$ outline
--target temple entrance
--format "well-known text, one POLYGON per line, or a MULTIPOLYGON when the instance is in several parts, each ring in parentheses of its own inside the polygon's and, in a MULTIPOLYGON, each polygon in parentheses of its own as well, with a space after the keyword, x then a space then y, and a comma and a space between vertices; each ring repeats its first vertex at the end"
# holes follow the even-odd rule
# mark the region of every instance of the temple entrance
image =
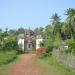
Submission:
POLYGON ((30 43, 30 40, 26 40, 24 43, 24 52, 27 53, 35 53, 36 51, 36 41, 33 42, 32 40, 30 43))
POLYGON ((43 40, 41 35, 36 35, 33 31, 29 29, 30 30, 26 30, 25 33, 19 35, 18 38, 18 44, 20 48, 21 51, 25 53, 35 53, 36 51, 36 49, 40 48, 40 44, 43 40))

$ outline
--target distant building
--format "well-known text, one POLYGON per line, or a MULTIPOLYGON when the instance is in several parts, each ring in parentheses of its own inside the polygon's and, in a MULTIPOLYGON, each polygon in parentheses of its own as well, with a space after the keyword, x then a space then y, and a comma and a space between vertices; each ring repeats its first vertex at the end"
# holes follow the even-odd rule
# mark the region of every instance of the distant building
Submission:
POLYGON ((41 35, 37 35, 30 29, 28 30, 26 30, 25 33, 21 34, 19 34, 18 39, 18 43, 20 50, 25 51, 33 49, 36 49, 40 47, 40 42, 44 41, 43 40, 41 35))

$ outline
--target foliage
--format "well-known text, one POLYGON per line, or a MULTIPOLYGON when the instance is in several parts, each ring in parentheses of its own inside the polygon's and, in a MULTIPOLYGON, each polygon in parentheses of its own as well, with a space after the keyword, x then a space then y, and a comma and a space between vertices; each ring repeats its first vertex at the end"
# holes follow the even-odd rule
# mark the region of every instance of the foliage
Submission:
POLYGON ((39 28, 34 29, 34 33, 37 35, 42 35, 43 33, 44 28, 41 27, 39 28))
POLYGON ((61 37, 59 33, 55 36, 55 38, 53 42, 53 47, 57 49, 59 48, 61 41, 61 37))
POLYGON ((75 32, 75 9, 71 8, 70 8, 68 9, 67 9, 65 13, 66 13, 67 17, 65 21, 63 22, 60 21, 60 17, 57 13, 53 14, 52 18, 51 16, 52 22, 52 23, 45 27, 45 34, 47 39, 44 41, 42 45, 46 48, 47 53, 51 52, 53 48, 58 48, 60 45, 61 41, 67 40, 69 48, 68 50, 69 52, 73 52, 74 54, 75 50, 75 47, 74 49, 75 43, 74 44, 75 32), (73 40, 70 39, 73 38, 73 40))
POLYGON ((46 49, 46 52, 49 53, 52 51, 53 47, 53 42, 52 38, 49 38, 43 42, 45 44, 43 45, 46 49))
MULTIPOLYGON (((43 47, 47 49, 47 53, 50 53, 51 52, 53 48, 58 48, 58 46, 59 46, 61 41, 67 40, 68 41, 69 49, 68 51, 70 52, 75 51, 74 48, 75 50, 74 46, 74 42, 70 39, 72 38, 75 39, 75 9, 74 8, 70 8, 65 11, 65 15, 67 16, 64 22, 61 22, 60 17, 57 13, 55 13, 51 16, 51 20, 52 22, 44 28, 41 27, 39 28, 34 29, 34 33, 37 35, 42 35, 43 37, 44 38, 45 38, 44 42, 42 43, 43 47)), ((20 28, 17 30, 12 30, 14 29, 9 30, 7 27, 3 33, 2 29, 0 29, 0 42, 1 40, 0 44, 0 48, 9 49, 13 49, 11 48, 18 49, 17 43, 17 39, 16 39, 18 35, 19 34, 24 33, 25 29, 24 28, 20 28), (4 42, 2 46, 1 47, 1 42, 4 42)))
POLYGON ((3 50, 8 50, 6 49, 10 50, 14 49, 17 50, 18 49, 18 45, 16 39, 16 37, 8 36, 4 38, 3 50))
POLYGON ((59 17, 57 13, 56 13, 52 15, 51 19, 53 20, 52 23, 55 24, 59 22, 60 21, 60 17, 59 19, 60 15, 59 17))
POLYGON ((75 52, 75 41, 72 37, 71 39, 66 40, 66 42, 69 48, 65 51, 68 53, 70 53, 74 54, 75 52))
POLYGON ((14 35, 17 34, 17 31, 12 29, 11 28, 8 32, 9 36, 10 35, 16 36, 14 35))
POLYGON ((68 66, 61 63, 57 61, 54 57, 48 55, 44 57, 45 58, 36 59, 36 64, 39 64, 37 65, 44 68, 42 69, 46 69, 43 73, 42 75, 75 75, 75 71, 72 72, 72 71, 68 66))
POLYGON ((20 34, 25 32, 25 29, 21 27, 21 29, 20 27, 17 31, 18 34, 20 34))
POLYGON ((53 48, 58 49, 61 41, 60 35, 58 33, 55 37, 54 35, 49 37, 47 38, 49 39, 44 40, 42 43, 42 48, 43 46, 46 50, 46 53, 52 54, 51 53, 53 49, 53 48))
POLYGON ((0 65, 9 63, 10 62, 14 60, 17 56, 17 51, 13 50, 9 51, 8 50, 4 51, 0 51, 0 65))

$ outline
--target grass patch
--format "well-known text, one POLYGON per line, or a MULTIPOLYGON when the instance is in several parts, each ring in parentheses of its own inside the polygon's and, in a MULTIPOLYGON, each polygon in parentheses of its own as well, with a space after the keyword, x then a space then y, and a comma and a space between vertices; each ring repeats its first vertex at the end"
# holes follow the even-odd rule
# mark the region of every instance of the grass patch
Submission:
POLYGON ((12 50, 8 51, 0 51, 0 65, 6 64, 14 60, 17 56, 17 52, 15 50, 12 50))
POLYGON ((66 65, 63 64, 59 62, 54 58, 51 56, 47 56, 47 57, 36 59, 36 63, 37 65, 42 67, 42 68, 46 70, 41 74, 44 75, 75 75, 75 71, 70 70, 70 68, 66 65))
POLYGON ((10 73, 12 69, 16 62, 12 62, 10 63, 5 65, 1 65, 0 68, 0 75, 10 75, 12 73, 10 73))
POLYGON ((11 73, 11 71, 14 66, 19 60, 19 57, 18 59, 19 56, 17 56, 17 52, 13 50, 9 51, 5 51, 5 52, 0 51, 0 75, 10 75, 11 73), (15 59, 17 57, 16 61, 15 59), (15 61, 14 61, 14 60, 15 60, 15 61))

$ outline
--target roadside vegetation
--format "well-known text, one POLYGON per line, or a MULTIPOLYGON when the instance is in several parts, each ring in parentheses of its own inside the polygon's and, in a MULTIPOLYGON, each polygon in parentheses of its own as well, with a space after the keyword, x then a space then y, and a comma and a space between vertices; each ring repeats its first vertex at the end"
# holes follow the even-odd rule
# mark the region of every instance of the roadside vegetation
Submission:
POLYGON ((51 23, 44 28, 40 27, 41 28, 37 28, 34 30, 37 35, 38 33, 44 37, 45 39, 42 44, 41 46, 45 48, 46 48, 46 52, 49 53, 53 51, 51 50, 55 49, 53 48, 58 49, 60 45, 64 42, 65 42, 65 43, 68 47, 68 49, 63 51, 67 52, 65 53, 75 54, 75 9, 74 8, 70 8, 68 9, 64 12, 66 16, 66 18, 62 23, 60 16, 61 15, 59 15, 56 13, 55 13, 50 17, 51 21, 51 23))
MULTIPOLYGON (((75 75, 75 70, 73 73, 69 68, 68 66, 67 68, 67 66, 60 63, 54 58, 51 56, 47 56, 50 55, 51 55, 53 50, 53 49, 57 49, 55 50, 59 49, 59 46, 60 48, 62 42, 66 42, 65 43, 68 47, 68 48, 63 50, 63 52, 66 52, 63 54, 68 54, 75 55, 75 10, 74 8, 70 8, 65 11, 66 18, 63 23, 62 20, 61 22, 60 16, 56 13, 53 14, 51 18, 51 20, 52 22, 44 28, 40 27, 41 28, 37 28, 34 30, 35 34, 40 35, 42 35, 44 39, 42 43, 40 44, 42 48, 41 47, 41 51, 43 49, 45 49, 45 51, 43 55, 44 55, 44 58, 40 59, 38 59, 37 64, 38 62, 40 66, 42 66, 46 67, 51 70, 53 71, 52 74, 53 75, 75 75)), ((5 31, 2 31, 2 29, 0 29, 0 66, 8 63, 14 60, 17 56, 18 53, 19 55, 19 50, 17 42, 18 42, 17 37, 17 36, 25 31, 25 29, 24 28, 20 28, 17 30, 8 30, 8 28, 6 28, 5 31)), ((47 74, 45 73, 45 71, 43 75, 49 75, 48 73, 49 73, 51 72, 47 72, 47 74)))
POLYGON ((75 70, 71 70, 68 66, 63 64, 59 62, 53 57, 49 55, 50 56, 46 56, 42 58, 36 59, 36 60, 35 64, 43 68, 44 70, 42 74, 40 75, 75 75, 75 70))
MULTIPOLYGON (((64 60, 65 63, 65 65, 67 61, 67 65, 71 67, 71 64, 74 70, 75 66, 74 64, 75 58, 74 60, 75 56, 75 9, 73 8, 68 8, 65 12, 66 18, 62 23, 60 16, 61 15, 59 15, 56 13, 55 13, 50 17, 51 21, 51 23, 44 28, 39 27, 41 28, 36 28, 34 31, 38 34, 39 31, 39 34, 43 36, 45 38, 41 44, 40 44, 42 48, 45 48, 45 53, 43 54, 44 56, 51 55, 53 54, 51 53, 55 51, 53 50, 59 50, 60 54, 61 55, 57 55, 60 56, 56 58, 59 58, 57 59, 58 61, 62 60, 62 64, 64 60), (62 52, 64 55, 62 56, 62 52), (67 57, 62 57, 64 56, 65 56, 67 57), (73 58, 70 57, 74 56, 73 57, 73 58), (69 62, 71 63, 68 63, 69 62)), ((56 56, 54 53, 55 59, 56 57, 56 56)), ((68 73, 67 75, 69 75, 68 73)))
POLYGON ((15 62, 18 55, 19 54, 17 42, 17 34, 18 36, 17 32, 15 33, 16 32, 12 30, 8 30, 8 28, 6 28, 5 31, 2 31, 2 29, 0 29, 0 75, 11 75, 8 73, 10 73, 12 66, 13 68, 14 62, 15 62))
POLYGON ((6 27, 6 31, 1 31, 0 29, 0 66, 6 64, 7 64, 12 61, 16 58, 18 53, 19 53, 18 50, 17 39, 17 35, 10 34, 8 33, 8 29, 6 27))
POLYGON ((17 56, 16 51, 12 50, 10 51, 0 51, 0 65, 6 64, 14 60, 17 56))

